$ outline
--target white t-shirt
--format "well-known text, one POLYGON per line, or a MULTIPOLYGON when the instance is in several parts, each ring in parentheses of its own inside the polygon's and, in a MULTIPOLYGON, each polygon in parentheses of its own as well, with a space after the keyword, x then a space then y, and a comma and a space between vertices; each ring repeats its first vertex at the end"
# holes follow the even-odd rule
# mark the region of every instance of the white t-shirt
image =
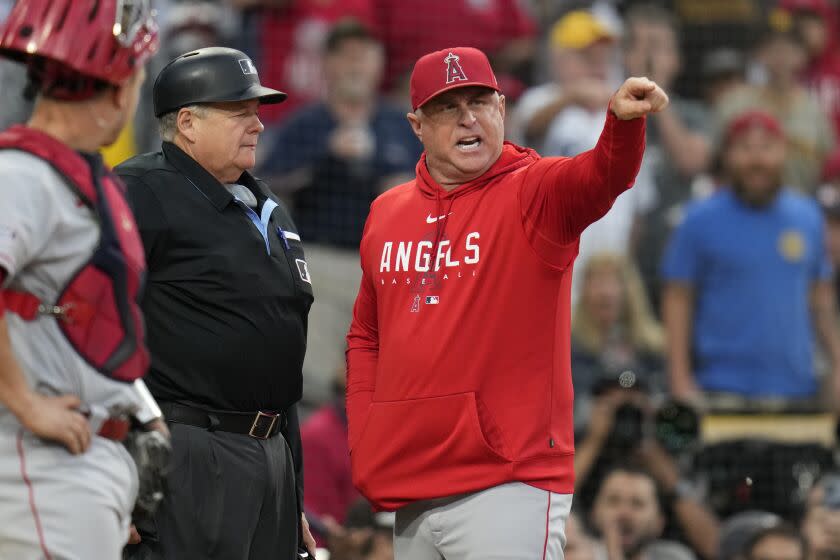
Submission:
MULTIPOLYGON (((515 143, 522 145, 526 144, 525 129, 527 124, 537 112, 556 100, 561 95, 561 88, 559 84, 552 82, 532 87, 524 92, 515 105, 510 123, 509 139, 515 143)), ((533 146, 539 153, 543 153, 543 146, 538 144, 533 146)))
MULTIPOLYGON (((1 150, 0 158, 0 265, 7 273, 4 287, 31 293, 46 303, 55 302, 63 289, 77 270, 89 260, 99 240, 99 228, 93 212, 77 198, 61 176, 46 162, 25 152, 14 150, 1 150)), ((13 352, 32 387, 45 395, 75 394, 91 411, 91 424, 93 432, 99 428, 97 422, 107 417, 109 407, 116 406, 138 409, 138 416, 143 422, 153 418, 152 410, 142 399, 136 386, 109 379, 95 370, 75 351, 59 329, 56 317, 40 316, 32 321, 25 321, 11 311, 5 313, 13 352)))
MULTIPOLYGON (((627 255, 630 248, 630 237, 636 217, 650 210, 656 204, 656 191, 650 171, 651 167, 644 160, 633 188, 620 195, 606 215, 588 227, 581 236, 579 253, 573 275, 572 302, 576 302, 580 289, 581 273, 588 258, 602 252, 608 252, 627 255)), ((593 148, 599 139, 606 117, 606 108, 591 112, 581 107, 569 107, 557 115, 550 126, 545 139, 544 156, 573 156, 593 148)))

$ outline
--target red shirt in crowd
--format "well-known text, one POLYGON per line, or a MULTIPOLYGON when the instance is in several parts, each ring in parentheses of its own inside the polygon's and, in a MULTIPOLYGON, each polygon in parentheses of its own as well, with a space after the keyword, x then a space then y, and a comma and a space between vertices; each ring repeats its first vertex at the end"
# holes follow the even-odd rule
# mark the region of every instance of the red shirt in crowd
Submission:
POLYGON ((359 496, 351 481, 349 452, 347 441, 347 424, 344 412, 335 404, 329 404, 314 412, 301 427, 301 437, 305 459, 304 466, 304 478, 307 488, 303 498, 306 511, 319 517, 330 516, 339 524, 343 524, 349 507, 359 496))
POLYGON ((373 0, 292 0, 288 6, 272 9, 265 9, 260 20, 260 65, 261 81, 289 94, 285 103, 261 106, 260 117, 264 123, 276 123, 296 109, 322 97, 324 85, 322 63, 324 41, 331 26, 342 18, 353 17, 375 30, 375 25, 373 0))
POLYGON ((417 178, 383 194, 373 203, 361 245, 363 277, 348 338, 348 373, 347 406, 353 480, 359 490, 379 509, 395 509, 413 501, 476 491, 516 480, 553 492, 573 493, 573 391, 570 370, 570 298, 571 268, 583 229, 606 213, 617 196, 633 183, 644 152, 645 120, 620 121, 610 112, 597 147, 574 158, 542 158, 532 150, 506 143, 500 158, 484 175, 447 193, 430 177, 424 155, 417 166, 417 178))
POLYGON ((455 45, 475 47, 491 55, 513 39, 535 36, 537 29, 535 23, 517 0, 372 0, 375 5, 376 22, 387 51, 386 87, 390 88, 403 76, 410 72, 415 62, 424 54, 455 45))
POLYGON ((826 46, 822 54, 813 58, 806 69, 804 77, 807 85, 827 116, 832 119, 835 126, 835 132, 840 138, 840 12, 828 2, 821 0, 809 2, 787 2, 794 12, 798 4, 807 4, 820 15, 827 29, 828 39, 826 46))
POLYGON ((805 75, 806 83, 825 113, 834 123, 836 136, 840 137, 840 53, 834 48, 826 50, 823 54, 811 63, 805 75))

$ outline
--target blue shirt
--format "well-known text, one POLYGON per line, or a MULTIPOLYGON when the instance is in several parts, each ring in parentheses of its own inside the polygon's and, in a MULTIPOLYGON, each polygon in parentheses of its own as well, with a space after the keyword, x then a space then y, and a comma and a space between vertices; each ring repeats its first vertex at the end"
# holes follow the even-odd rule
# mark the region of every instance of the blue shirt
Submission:
POLYGON ((293 212, 295 221, 304 240, 351 248, 358 248, 370 205, 382 191, 382 179, 398 174, 407 174, 413 177, 416 165, 422 151, 422 146, 414 134, 404 112, 381 101, 366 125, 375 146, 367 159, 343 160, 329 150, 329 140, 338 123, 326 104, 319 103, 303 108, 286 120, 271 142, 266 159, 259 172, 265 176, 276 176, 305 170, 306 184, 293 194, 293 212))
POLYGON ((813 359, 813 334, 809 300, 810 289, 815 281, 828 279, 831 273, 823 243, 823 220, 820 210, 812 200, 784 189, 768 207, 758 209, 743 205, 731 190, 725 189, 689 208, 685 219, 675 232, 665 256, 663 274, 666 281, 687 283, 694 288, 693 357, 695 378, 703 390, 729 392, 752 396, 803 397, 813 395, 817 389, 813 359))

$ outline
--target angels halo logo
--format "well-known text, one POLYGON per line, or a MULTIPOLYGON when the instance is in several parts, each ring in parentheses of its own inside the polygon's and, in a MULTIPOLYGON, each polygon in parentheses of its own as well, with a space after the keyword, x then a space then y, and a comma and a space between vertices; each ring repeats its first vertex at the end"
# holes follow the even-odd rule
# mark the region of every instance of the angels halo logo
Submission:
POLYGON ((467 81, 468 79, 464 71, 459 62, 460 58, 459 56, 451 52, 450 51, 443 61, 447 64, 446 79, 446 84, 450 84, 456 81, 467 81))

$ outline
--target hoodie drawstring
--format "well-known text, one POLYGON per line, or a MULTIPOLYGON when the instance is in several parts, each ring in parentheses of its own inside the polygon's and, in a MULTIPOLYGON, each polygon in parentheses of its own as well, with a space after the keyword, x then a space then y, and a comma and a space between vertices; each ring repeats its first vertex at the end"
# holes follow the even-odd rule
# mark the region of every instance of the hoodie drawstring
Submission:
MULTIPOLYGON (((432 255, 435 260, 435 264, 437 264, 436 260, 440 243, 443 239, 445 235, 447 218, 449 215, 454 202, 454 197, 450 197, 445 212, 443 209, 443 201, 441 195, 440 190, 437 190, 436 195, 436 214, 437 218, 435 232, 435 236, 432 255)), ((437 269, 435 268, 434 272, 437 273, 437 269)))

